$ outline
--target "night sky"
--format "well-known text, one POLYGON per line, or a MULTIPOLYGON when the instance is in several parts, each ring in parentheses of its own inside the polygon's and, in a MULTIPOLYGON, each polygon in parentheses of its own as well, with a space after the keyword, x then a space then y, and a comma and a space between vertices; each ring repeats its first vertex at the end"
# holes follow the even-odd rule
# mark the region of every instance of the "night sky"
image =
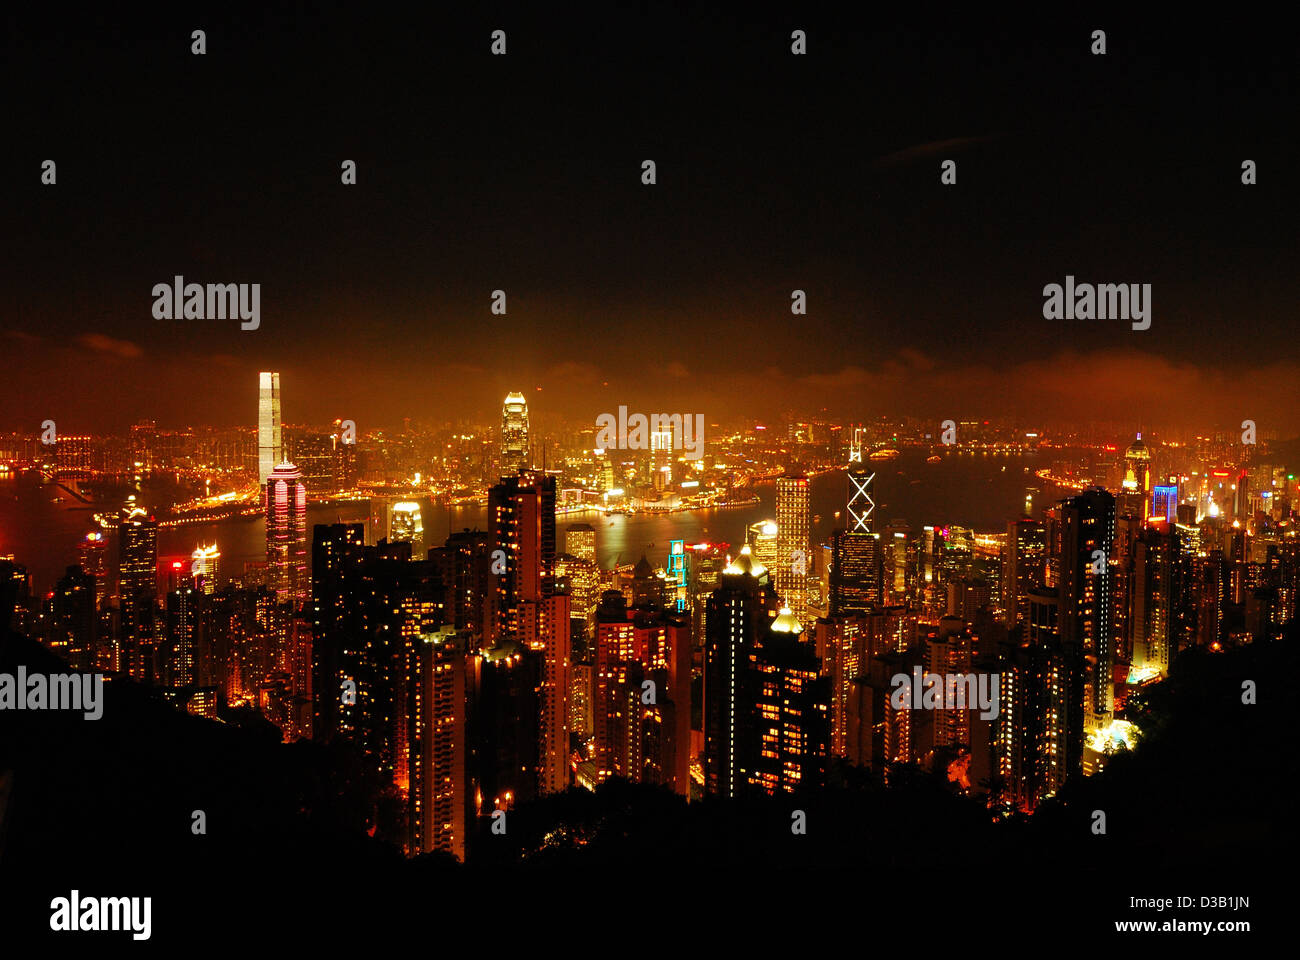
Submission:
POLYGON ((1263 431, 1295 436, 1300 405, 1296 58, 1292 36, 1251 16, 1144 23, 1104 12, 1067 20, 1044 10, 1032 23, 929 16, 906 24, 800 4, 719 16, 670 8, 551 5, 524 13, 489 4, 473 14, 375 15, 360 7, 216 13, 4 14, 4 249, 0 264, 0 428, 121 431, 143 416, 165 425, 254 423, 257 370, 281 370, 286 422, 354 418, 361 429, 413 419, 493 418, 507 389, 523 389, 537 412, 591 417, 619 406, 704 412, 708 418, 818 411, 841 415, 1023 416, 1066 423, 1123 418, 1144 426, 1231 426, 1251 416, 1263 431), (1153 284, 1152 329, 1135 333, 1126 321, 1044 321, 1042 288, 1072 273, 1079 281, 1153 284), (196 283, 261 283, 261 329, 244 333, 236 321, 154 320, 150 288, 179 274, 196 283), (808 317, 790 315, 790 292, 808 292, 808 317), (1107 56, 1090 55, 1092 29, 1107 30, 1107 56), (957 160, 957 185, 939 184, 941 160, 957 160), (792 29, 807 31, 808 55, 790 55, 792 29), (489 54, 494 28, 507 30, 507 56, 489 54), (507 292, 508 316, 489 313, 490 292, 507 292), (40 185, 42 160, 57 161, 58 185, 40 185), (1257 161, 1259 184, 1241 185, 1242 160, 1257 161), (357 186, 340 184, 342 160, 357 161, 357 186), (194 28, 207 30, 207 55, 189 53, 194 28), (658 184, 641 184, 642 160, 657 162, 658 184))

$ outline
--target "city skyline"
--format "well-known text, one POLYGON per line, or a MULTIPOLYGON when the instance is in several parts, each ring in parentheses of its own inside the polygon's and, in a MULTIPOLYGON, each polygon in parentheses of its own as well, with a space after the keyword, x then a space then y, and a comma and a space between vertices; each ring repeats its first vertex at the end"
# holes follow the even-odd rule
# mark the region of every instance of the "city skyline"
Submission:
POLYGON ((1300 650, 1300 367, 1294 41, 1266 20, 1060 10, 1004 23, 979 11, 611 4, 573 7, 263 8, 229 12, 13 9, 0 30, 0 72, 13 96, 0 169, 6 208, 0 335, 0 939, 143 940, 269 950, 326 939, 331 949, 545 951, 617 944, 712 953, 711 937, 814 953, 851 926, 864 951, 935 951, 970 942, 1003 954, 1159 932, 1234 935, 1267 930, 1297 845, 1284 744, 1300 650))
MULTIPOLYGON (((760 496, 740 489, 775 482, 776 499, 739 539, 766 553, 777 547, 794 556, 790 529, 776 524, 794 477, 846 470, 847 488, 834 505, 834 522, 845 516, 843 533, 818 532, 837 561, 875 550, 861 535, 907 522, 893 512, 877 514, 876 459, 897 457, 899 448, 928 452, 930 463, 961 455, 1056 457, 1025 478, 1024 512, 1028 515, 1070 491, 1109 483, 1137 507, 1140 519, 1163 515, 1172 521, 1180 503, 1195 504, 1195 518, 1240 513, 1247 465, 1262 458, 1288 463, 1300 456, 1295 442, 1271 440, 1247 420, 1246 429, 1198 433, 1190 440, 1138 432, 1128 450, 1139 450, 1141 471, 1135 475, 1131 456, 1119 460, 1122 439, 1097 426, 1058 435, 995 421, 945 421, 937 426, 913 419, 860 424, 819 416, 801 420, 791 414, 765 425, 750 418, 703 438, 697 450, 673 449, 671 423, 664 448, 654 427, 639 441, 620 436, 621 449, 592 449, 607 439, 596 425, 564 423, 540 434, 529 426, 529 401, 516 390, 506 395, 499 425, 468 436, 451 425, 356 434, 354 423, 336 420, 321 427, 281 426, 279 372, 259 373, 257 415, 253 426, 227 431, 159 431, 151 420, 132 426, 125 451, 109 437, 9 435, 0 445, 0 471, 39 469, 83 504, 133 491, 122 507, 124 513, 152 510, 166 527, 261 514, 278 532, 282 525, 261 475, 271 463, 300 487, 291 495, 295 548, 279 532, 274 547, 269 536, 265 556, 282 595, 288 573, 278 573, 286 548, 305 553, 307 504, 355 506, 358 497, 370 496, 368 540, 381 536, 412 541, 417 554, 424 548, 420 501, 437 511, 456 505, 485 508, 492 478, 547 464, 564 489, 562 515, 681 515, 710 507, 760 504, 760 496), (167 502, 181 491, 141 486, 140 480, 178 468, 174 480, 203 481, 203 494, 167 502), (1045 496, 1034 485, 1045 481, 1059 491, 1045 496)), ((803 611, 802 590, 787 571, 776 571, 784 595, 798 612, 803 611)), ((919 519, 960 525, 969 521, 949 514, 919 519)), ((981 528, 996 537, 1010 513, 981 528)), ((1285 502, 1287 480, 1265 480, 1285 502)), ((176 553, 155 559, 160 579, 176 553)), ((113 522, 111 510, 93 519, 107 530, 113 522)), ((811 542, 806 518, 794 539, 811 542)), ((199 557, 201 540, 181 552, 199 557)), ((816 559, 804 552, 805 570, 816 559)), ((807 487, 800 508, 808 513, 807 487)))
MULTIPOLYGON (((884 406, 852 413, 854 405, 816 407, 810 403, 773 404, 764 414, 728 399, 705 405, 713 412, 700 414, 710 426, 736 430, 756 423, 776 430, 793 421, 853 424, 933 424, 938 437, 943 421, 990 423, 1052 431, 1060 437, 1121 437, 1146 433, 1184 440, 1192 437, 1239 434, 1246 428, 1236 417, 1254 422, 1259 436, 1288 443, 1300 438, 1300 429, 1278 412, 1289 403, 1284 394, 1268 390, 1274 398, 1257 406, 1236 399, 1220 403, 1217 416, 1201 417, 1180 399, 1180 416, 1161 415, 1161 406, 1138 410, 1117 400, 1111 405, 1086 409, 1073 415, 1052 413, 1046 407, 1027 404, 1024 411, 997 412, 989 399, 944 406, 933 403, 884 406), (1265 410, 1262 419, 1240 413, 1265 410)), ((587 395, 581 402, 559 410, 549 404, 553 398, 537 387, 530 397, 521 392, 515 379, 499 392, 522 397, 538 432, 577 429, 598 430, 603 418, 616 417, 619 408, 663 412, 697 409, 687 394, 671 392, 660 397, 660 403, 630 404, 626 396, 615 396, 602 381, 601 393, 608 395, 607 406, 587 395)), ((142 422, 170 431, 247 429, 257 433, 259 425, 233 403, 229 412, 209 421, 178 415, 173 405, 142 409, 143 415, 103 414, 90 418, 48 418, 71 426, 57 431, 72 436, 120 437, 142 422)), ((501 396, 485 391, 481 407, 433 410, 412 408, 393 419, 356 421, 358 435, 449 429, 464 426, 499 430, 501 415, 491 413, 494 402, 500 410, 501 396)), ((323 404, 303 399, 301 385, 290 381, 293 396, 289 409, 298 408, 301 415, 281 419, 282 427, 317 428, 342 422, 343 405, 330 401, 323 404)), ((39 437, 49 432, 46 418, 35 423, 12 420, 0 425, 0 435, 39 437)), ((1147 375, 1130 366, 1113 375, 1138 382, 1147 375)), ((1167 386, 1145 383, 1140 389, 1167 392, 1167 386)), ((963 391, 984 390, 964 381, 963 391)), ((1052 389, 1068 393, 1064 385, 1052 389)), ((234 379, 227 373, 222 382, 234 379)))

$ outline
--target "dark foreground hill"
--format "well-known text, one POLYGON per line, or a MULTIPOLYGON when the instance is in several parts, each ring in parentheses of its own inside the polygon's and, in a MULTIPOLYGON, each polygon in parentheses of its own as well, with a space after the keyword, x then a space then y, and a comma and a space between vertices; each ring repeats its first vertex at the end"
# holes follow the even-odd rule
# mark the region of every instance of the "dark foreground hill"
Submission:
MULTIPOLYGON (((575 789, 511 813, 505 837, 481 830, 468 865, 433 855, 408 861, 367 833, 366 784, 347 750, 308 743, 282 745, 277 731, 254 716, 218 723, 178 713, 147 689, 122 682, 107 684, 102 719, 55 711, 0 711, 1 909, 9 936, 49 936, 50 900, 76 889, 85 895, 152 896, 154 939, 241 940, 288 922, 287 938, 329 940, 336 926, 383 935, 429 913, 481 926, 485 936, 510 936, 488 920, 495 912, 579 925, 635 915, 707 915, 723 923, 740 904, 758 917, 859 917, 901 932, 942 916, 991 930, 1008 921, 1025 932, 1036 924, 1084 923, 1096 932, 1132 916, 1131 897, 1249 895, 1256 918, 1282 894, 1276 878, 1296 853, 1290 750, 1297 643, 1294 629, 1281 642, 1212 655, 1190 653, 1148 699, 1141 749, 1113 760, 1102 775, 1074 784, 1031 818, 993 823, 981 806, 920 771, 896 771, 888 788, 855 771, 838 769, 829 788, 811 797, 687 804, 663 790, 614 781, 594 794, 575 789), (1242 681, 1256 681, 1258 703, 1242 704, 1242 681), (1094 810, 1106 812, 1106 834, 1092 832, 1094 810), (206 815, 206 835, 191 830, 196 809, 206 815), (798 810, 808 826, 804 834, 791 831, 798 810)), ((67 672, 59 659, 26 638, 9 635, 0 644, 0 671, 67 672)))

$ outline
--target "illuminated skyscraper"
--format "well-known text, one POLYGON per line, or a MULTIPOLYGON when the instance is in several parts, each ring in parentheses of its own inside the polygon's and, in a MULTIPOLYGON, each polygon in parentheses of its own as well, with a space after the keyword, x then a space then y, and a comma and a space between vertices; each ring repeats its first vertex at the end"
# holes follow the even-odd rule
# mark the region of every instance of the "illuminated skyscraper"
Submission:
POLYGON ((281 686, 287 664, 294 618, 272 589, 262 586, 243 592, 242 602, 250 617, 242 646, 238 651, 239 683, 238 694, 243 697, 255 697, 263 706, 274 699, 274 712, 266 714, 284 731, 288 726, 287 684, 281 686), (274 693, 268 697, 271 688, 275 688, 274 693))
POLYGON ((458 629, 483 637, 485 608, 492 576, 488 534, 484 531, 467 529, 449 536, 443 547, 435 547, 428 552, 429 559, 436 564, 446 591, 447 618, 458 629))
POLYGON ((767 568, 770 573, 775 573, 781 564, 779 541, 779 528, 774 520, 764 520, 749 525, 747 532, 747 543, 754 560, 767 568))
POLYGON ((573 523, 566 528, 565 537, 565 552, 578 559, 596 562, 596 547, 595 530, 587 523, 573 523))
POLYGON ((1167 676, 1176 651, 1176 611, 1182 600, 1179 536, 1167 523, 1143 529, 1135 542, 1132 566, 1131 601, 1129 618, 1132 641, 1132 667, 1142 674, 1167 676))
POLYGON ((94 670, 96 666, 96 622, 95 579, 79 566, 69 566, 64 576, 57 581, 52 599, 53 622, 47 636, 48 645, 77 670, 94 670))
POLYGON ((874 529, 874 512, 875 506, 873 494, 874 472, 863 458, 861 430, 855 430, 854 439, 850 448, 849 462, 846 468, 847 494, 846 506, 847 528, 851 533, 871 533, 874 529))
POLYGON ((1077 689, 1081 666, 1079 658, 1060 642, 1058 611, 1052 594, 1031 594, 1027 637, 1034 688, 1030 693, 1030 708, 1024 715, 1032 734, 1035 756, 1031 795, 1035 801, 1053 796, 1060 790, 1068 778, 1081 772, 1084 740, 1082 733, 1084 721, 1077 689))
POLYGON ((686 566, 685 540, 670 540, 670 550, 668 560, 667 576, 668 604, 680 612, 686 609, 688 597, 688 574, 686 566))
POLYGON ((1004 621, 1008 628, 1024 620, 1027 614, 1029 593, 1044 586, 1046 574, 1046 526, 1040 521, 1024 518, 1008 522, 1006 541, 1003 548, 1001 585, 1002 594, 1001 603, 1004 613, 1004 621))
POLYGON ((489 588, 485 646, 506 649, 512 641, 538 656, 540 707, 541 713, 534 726, 542 740, 534 754, 538 759, 539 788, 544 794, 567 788, 569 778, 568 737, 571 598, 567 581, 556 576, 555 478, 530 469, 505 478, 489 490, 489 544, 494 553, 489 588))
POLYGON ((906 519, 896 518, 884 527, 881 538, 882 558, 882 596, 885 603, 906 603, 914 593, 917 570, 917 553, 918 541, 906 519))
POLYGON ((31 578, 24 565, 13 563, 13 555, 0 555, 0 592, 8 598, 12 597, 13 606, 11 615, 10 628, 22 634, 29 634, 31 623, 29 604, 31 596, 31 578))
POLYGON ((601 574, 596 562, 595 541, 595 531, 590 525, 582 523, 568 525, 564 534, 565 554, 557 557, 557 573, 566 577, 570 583, 571 616, 575 623, 582 622, 585 634, 585 624, 590 621, 600 597, 601 587, 601 574))
POLYGON ((259 373, 258 460, 259 468, 259 483, 264 487, 274 470, 283 460, 283 445, 279 372, 264 372, 259 373))
MULTIPOLYGON (((946 616, 940 619, 937 630, 927 630, 923 643, 927 671, 941 676, 970 674, 974 652, 975 638, 966 626, 968 620, 961 616, 946 616)), ((932 713, 933 743, 936 748, 947 748, 969 753, 971 748, 971 719, 969 710, 964 708, 937 709, 932 713)))
POLYGON ((289 742, 299 739, 311 739, 313 731, 313 636, 310 622, 311 610, 305 610, 302 615, 295 617, 292 626, 287 662, 292 700, 291 715, 292 724, 285 739, 289 742))
POLYGON ((1050 591, 1031 591, 1025 617, 1018 627, 1019 643, 1006 644, 1000 664, 999 715, 993 722, 994 754, 999 784, 998 799, 1005 808, 1031 812, 1041 801, 1057 794, 1071 773, 1081 772, 1083 747, 1082 726, 1076 715, 1079 708, 1073 689, 1077 662, 1060 644, 1057 593, 1050 591))
POLYGON ((89 436, 79 436, 59 435, 55 444, 55 469, 57 478, 82 479, 91 476, 95 460, 94 439, 89 436))
POLYGON ((1122 483, 1123 490, 1120 500, 1121 512, 1135 516, 1145 521, 1150 515, 1151 505, 1150 453, 1139 432, 1125 454, 1125 477, 1122 483))
POLYGON ((1115 657, 1119 663, 1131 663, 1135 638, 1132 621, 1134 594, 1134 577, 1138 538, 1143 526, 1141 519, 1133 514, 1127 515, 1117 515, 1111 567, 1112 577, 1113 632, 1115 657))
POLYGON ((94 592, 96 609, 100 611, 104 610, 108 592, 107 541, 103 533, 96 531, 87 534, 79 545, 79 553, 80 565, 85 573, 94 579, 94 592))
POLYGON ((1229 565, 1225 560, 1222 549, 1210 549, 1207 555, 1197 556, 1193 559, 1191 577, 1192 583, 1196 645, 1212 648, 1224 641, 1227 627, 1226 621, 1230 599, 1229 582, 1229 565))
POLYGON ((636 782, 659 783, 686 797, 689 793, 690 694, 691 663, 690 616, 658 607, 628 608, 621 592, 612 590, 603 593, 596 615, 595 691, 594 708, 597 773, 599 782, 615 775, 636 782))
POLYGON ((548 576, 543 585, 543 597, 536 614, 537 634, 531 645, 541 656, 541 676, 539 734, 539 790, 542 795, 563 792, 571 785, 569 726, 572 654, 571 649, 571 600, 567 578, 548 576))
POLYGON ((502 415, 502 471, 506 474, 512 474, 522 468, 530 466, 529 429, 528 403, 522 393, 510 392, 504 400, 502 415))
POLYGON ((654 489, 660 492, 672 483, 674 435, 672 424, 668 423, 666 428, 654 431, 650 435, 650 464, 654 489))
POLYGON ((1177 510, 1179 498, 1179 488, 1177 482, 1177 478, 1171 477, 1169 483, 1164 485, 1154 485, 1153 490, 1150 518, 1154 520, 1162 519, 1172 525, 1177 521, 1177 510))
POLYGON ((468 750, 469 693, 470 689, 467 652, 473 641, 469 635, 449 627, 422 636, 411 657, 412 674, 407 690, 406 714, 409 728, 410 780, 407 796, 408 855, 444 851, 464 861, 472 797, 469 781, 468 750))
POLYGON ((476 816, 487 817, 496 809, 506 810, 536 798, 539 784, 540 717, 541 655, 510 639, 505 639, 473 657, 475 699, 471 724, 476 816))
POLYGON ((412 754, 410 748, 409 707, 411 687, 419 673, 418 662, 424 636, 440 627, 444 610, 442 585, 435 566, 427 561, 411 561, 409 543, 383 543, 367 548, 359 573, 359 597, 353 601, 363 606, 366 632, 358 666, 357 699, 363 760, 386 783, 391 782, 404 794, 410 790, 412 754))
POLYGON ((165 683, 171 687, 188 687, 195 684, 198 647, 200 593, 186 582, 167 594, 166 603, 166 643, 164 648, 162 670, 165 683))
POLYGON ((688 565, 688 606, 692 613, 692 624, 693 636, 703 637, 705 632, 705 609, 708 596, 718 585, 721 572, 731 562, 727 543, 698 543, 685 545, 691 556, 688 565))
POLYGON ((360 671, 362 652, 361 645, 366 634, 364 614, 357 599, 365 550, 364 523, 349 524, 315 525, 312 549, 312 687, 316 695, 314 701, 313 740, 326 742, 338 735, 350 736, 356 729, 356 708, 345 704, 340 691, 346 680, 356 681, 360 671))
POLYGON ((265 492, 266 542, 269 586, 275 591, 280 602, 291 602, 296 608, 307 604, 310 597, 310 585, 307 572, 306 520, 307 512, 307 493, 299 472, 293 464, 285 462, 277 465, 269 476, 265 492))
POLYGON ((755 560, 747 544, 721 574, 719 586, 707 599, 704 676, 705 790, 711 795, 733 798, 747 789, 749 773, 756 767, 756 694, 753 664, 759 642, 779 613, 780 603, 766 568, 755 560))
POLYGON ((804 623, 807 617, 806 602, 807 574, 812 567, 809 544, 810 508, 810 486, 807 476, 796 475, 777 478, 776 483, 776 505, 778 536, 778 561, 775 567, 777 591, 799 622, 804 623))
POLYGON ((870 641, 869 618, 863 615, 833 618, 820 618, 814 626, 815 653, 821 660, 822 670, 830 681, 831 711, 831 737, 829 749, 833 756, 850 758, 850 762, 862 764, 870 763, 870 756, 861 757, 849 755, 850 700, 855 694, 854 680, 866 673, 868 659, 873 652, 870 641))
POLYGON ((206 595, 212 595, 216 591, 220 559, 221 554, 216 544, 207 546, 201 545, 197 547, 191 556, 191 574, 202 593, 206 595))
POLYGON ((893 678, 900 674, 911 674, 914 668, 922 665, 925 653, 920 645, 906 651, 889 650, 867 658, 863 673, 851 681, 845 719, 846 733, 846 757, 851 762, 881 771, 888 778, 890 764, 920 762, 927 751, 927 731, 932 725, 916 711, 909 708, 895 709, 891 702, 895 689, 893 678))
POLYGON ((1110 564, 1114 548, 1116 499, 1104 489, 1094 488, 1061 503, 1060 578, 1060 638, 1067 655, 1081 658, 1083 663, 1082 715, 1079 719, 1087 726, 1107 722, 1113 711, 1113 666, 1115 661, 1112 596, 1113 578, 1110 564))
POLYGON ((829 613, 833 617, 867 613, 882 603, 882 560, 878 534, 841 530, 833 532, 831 546, 830 595, 829 613))
POLYGON ((872 495, 874 475, 863 459, 861 430, 855 430, 846 471, 847 490, 846 513, 846 527, 832 533, 831 548, 829 613, 833 617, 869 612, 872 607, 883 602, 883 558, 878 536, 873 531, 875 505, 872 495))
POLYGON ((890 606, 865 615, 861 613, 821 619, 814 627, 814 652, 821 660, 821 672, 829 679, 830 711, 830 752, 857 765, 873 766, 882 759, 881 725, 887 719, 882 707, 892 689, 888 680, 896 671, 880 672, 879 657, 905 653, 916 649, 917 622, 915 613, 902 606, 890 606))
POLYGON ((626 599, 620 591, 610 590, 602 595, 595 614, 595 663, 594 718, 597 773, 598 781, 602 782, 617 772, 617 759, 615 755, 615 712, 609 708, 616 696, 616 690, 625 680, 623 665, 635 661, 635 631, 627 609, 626 599))
POLYGON ((118 526, 119 550, 119 589, 122 645, 117 669, 127 672, 134 679, 150 683, 155 679, 156 667, 154 654, 155 622, 154 616, 157 594, 157 521, 140 508, 126 508, 118 526))
POLYGON ((747 784, 770 795, 824 788, 829 749, 830 678, 821 673, 821 663, 789 607, 783 607, 762 635, 753 659, 753 746, 748 752, 752 765, 746 772, 747 784))
POLYGON ((200 608, 200 635, 202 640, 196 653, 195 668, 195 681, 197 685, 224 693, 229 691, 232 661, 237 653, 245 620, 239 607, 241 589, 230 585, 209 599, 200 608))
MULTIPOLYGON (((393 787, 410 802, 427 758, 425 695, 425 637, 440 628, 445 612, 442 581, 435 563, 411 560, 410 543, 381 543, 368 547, 363 544, 363 525, 316 525, 313 538, 312 609, 313 688, 316 694, 315 738, 322 741, 336 739, 351 742, 368 774, 383 788, 393 787)), ((388 822, 382 827, 410 840, 411 823, 388 822)), ((397 810, 383 813, 398 818, 397 810)))
POLYGON ((387 535, 390 542, 410 542, 412 546, 412 557, 418 559, 423 559, 425 555, 422 517, 419 503, 411 501, 388 502, 387 535))
POLYGON ((498 551, 505 570, 494 570, 489 586, 489 619, 485 627, 485 645, 504 638, 513 638, 530 643, 535 628, 521 612, 521 603, 538 604, 542 598, 544 576, 552 570, 556 552, 555 501, 556 479, 531 470, 521 475, 505 477, 489 491, 488 519, 490 548, 498 551))
POLYGON ((671 607, 667 611, 633 609, 637 654, 643 669, 643 678, 653 681, 654 691, 647 704, 648 692, 644 686, 639 690, 634 705, 639 712, 642 750, 641 780, 659 783, 684 796, 689 796, 692 639, 689 614, 675 612, 671 607))

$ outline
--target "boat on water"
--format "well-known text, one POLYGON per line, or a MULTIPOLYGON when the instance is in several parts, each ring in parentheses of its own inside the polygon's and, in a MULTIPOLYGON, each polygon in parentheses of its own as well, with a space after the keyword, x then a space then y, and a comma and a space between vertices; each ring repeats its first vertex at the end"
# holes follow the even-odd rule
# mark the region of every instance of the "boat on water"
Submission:
POLYGON ((880 461, 893 460, 901 454, 898 450, 890 448, 876 450, 869 455, 869 459, 873 461, 880 461))
POLYGON ((926 463, 937 463, 942 461, 942 457, 938 455, 932 455, 926 459, 926 463))

